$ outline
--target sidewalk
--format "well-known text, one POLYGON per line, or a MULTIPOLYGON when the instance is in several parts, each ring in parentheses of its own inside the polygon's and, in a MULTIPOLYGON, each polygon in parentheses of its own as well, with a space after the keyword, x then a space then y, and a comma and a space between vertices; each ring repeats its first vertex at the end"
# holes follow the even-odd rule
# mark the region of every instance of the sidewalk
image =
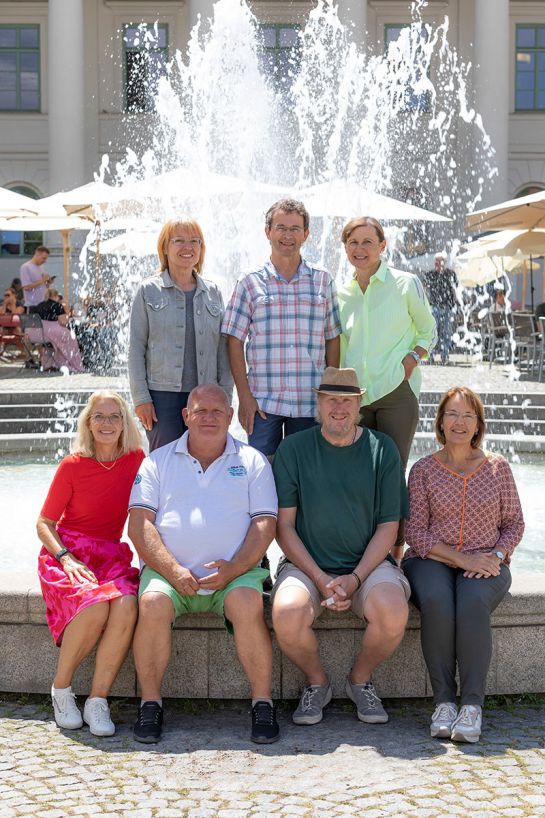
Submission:
POLYGON ((313 727, 294 727, 288 709, 280 712, 281 736, 279 743, 262 748, 249 742, 249 708, 247 702, 235 708, 219 705, 209 713, 205 705, 186 706, 191 715, 166 701, 167 725, 160 745, 138 745, 130 734, 136 703, 117 702, 113 707, 118 733, 110 739, 94 739, 86 729, 60 732, 53 722, 48 700, 20 704, 0 699, 0 818, 63 818, 69 816, 112 818, 242 818, 274 816, 318 818, 395 816, 399 818, 494 818, 506 816, 533 818, 545 814, 545 706, 485 710, 485 731, 480 744, 471 745, 432 740, 428 731, 431 703, 390 703, 388 725, 364 725, 356 720, 352 707, 329 707, 322 723, 313 727))
MULTIPOLYGON (((422 369, 422 391, 444 391, 454 385, 468 386, 478 392, 521 392, 536 393, 545 392, 545 381, 540 383, 535 375, 530 376, 525 372, 521 374, 511 370, 518 376, 515 380, 510 378, 510 371, 501 364, 495 364, 490 368, 487 362, 480 362, 469 356, 457 354, 451 356, 451 363, 447 366, 423 364, 422 369)), ((19 392, 52 391, 56 389, 60 391, 73 391, 107 388, 128 390, 128 376, 118 374, 98 375, 87 373, 66 376, 59 373, 38 373, 34 370, 20 370, 19 366, 12 364, 7 365, 0 362, 0 390, 19 392)))

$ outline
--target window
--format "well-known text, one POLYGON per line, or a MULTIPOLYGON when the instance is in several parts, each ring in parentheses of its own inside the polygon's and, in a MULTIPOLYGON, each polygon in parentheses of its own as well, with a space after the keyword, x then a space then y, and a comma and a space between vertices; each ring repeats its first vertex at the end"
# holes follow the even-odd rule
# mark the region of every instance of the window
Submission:
POLYGON ((124 25, 123 30, 124 99, 124 111, 132 113, 150 112, 154 110, 154 99, 160 77, 165 76, 168 59, 168 26, 164 24, 147 24, 143 23, 138 25, 124 25))
MULTIPOLYGON (((34 253, 35 249, 43 243, 43 233, 40 231, 12 231, 4 230, 0 232, 0 238, 1 256, 24 256, 31 257, 34 253)), ((30 188, 21 185, 10 188, 14 192, 36 199, 40 198, 37 192, 30 188)))
MULTIPOLYGON (((430 94, 428 91, 417 93, 411 85, 407 84, 405 91, 405 106, 407 111, 415 111, 424 113, 430 111, 430 94)), ((389 46, 397 41, 404 30, 411 29, 411 24, 389 24, 385 26, 384 38, 385 42, 385 51, 388 51, 389 46)), ((415 66, 415 80, 417 83, 422 74, 422 70, 415 66)), ((423 26, 420 35, 423 38, 427 37, 426 30, 423 26)), ((413 54, 413 58, 418 56, 418 46, 413 54)))
POLYGON ((40 111, 40 68, 39 25, 0 25, 0 111, 40 111))
POLYGON ((545 25, 516 25, 516 71, 515 110, 545 110, 545 25))
POLYGON ((266 75, 270 77, 276 86, 282 90, 289 90, 298 72, 300 64, 299 32, 300 28, 298 25, 273 24, 261 24, 260 28, 262 36, 262 69, 266 75))

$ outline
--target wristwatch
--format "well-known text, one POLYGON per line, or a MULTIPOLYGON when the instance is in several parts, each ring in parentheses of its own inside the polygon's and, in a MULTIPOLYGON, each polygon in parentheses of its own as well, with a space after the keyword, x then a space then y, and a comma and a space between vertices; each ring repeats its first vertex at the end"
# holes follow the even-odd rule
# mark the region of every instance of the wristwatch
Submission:
POLYGON ((415 360, 417 365, 421 363, 421 357, 415 350, 411 350, 407 353, 415 360))
POLYGON ((502 561, 505 559, 505 555, 501 550, 497 550, 496 552, 495 550, 495 556, 502 561))

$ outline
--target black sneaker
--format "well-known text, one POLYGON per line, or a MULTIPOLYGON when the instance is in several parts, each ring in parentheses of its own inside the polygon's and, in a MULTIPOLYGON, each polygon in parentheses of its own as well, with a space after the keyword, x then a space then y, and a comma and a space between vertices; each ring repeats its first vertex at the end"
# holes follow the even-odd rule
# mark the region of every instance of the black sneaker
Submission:
POLYGON ((134 725, 133 732, 134 740, 144 743, 156 743, 161 739, 163 720, 163 709, 157 702, 149 701, 140 706, 137 719, 134 725))
POLYGON ((251 740, 256 743, 264 744, 273 743, 279 739, 279 727, 276 718, 276 712, 275 708, 265 701, 260 700, 256 702, 252 709, 252 721, 251 740))

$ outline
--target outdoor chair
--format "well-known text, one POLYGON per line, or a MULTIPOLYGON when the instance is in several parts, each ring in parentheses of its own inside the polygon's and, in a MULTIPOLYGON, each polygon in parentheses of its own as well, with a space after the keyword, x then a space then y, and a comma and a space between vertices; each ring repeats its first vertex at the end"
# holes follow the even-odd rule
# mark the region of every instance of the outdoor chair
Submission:
POLYGON ((491 368, 497 353, 501 351, 504 364, 507 362, 509 355, 510 330, 507 320, 507 315, 503 312, 490 312, 486 317, 487 325, 486 332, 488 344, 489 368, 491 368))
POLYGON ((537 320, 539 335, 538 368, 538 380, 542 382, 545 365, 545 316, 540 316, 537 320))
POLYGON ((31 357, 36 353, 39 357, 39 360, 44 364, 43 357, 44 353, 52 355, 54 349, 53 344, 45 339, 43 326, 41 317, 36 314, 28 314, 20 316, 21 325, 25 334, 30 350, 31 357))
POLYGON ((539 334, 536 328, 536 321, 532 313, 515 312, 512 314, 513 328, 513 336, 514 352, 518 359, 518 365, 521 369, 524 365, 524 359, 526 359, 525 365, 528 372, 534 372, 537 361, 537 346, 539 338, 539 334))
POLYGON ((18 315, 2 314, 0 317, 0 344, 8 346, 15 346, 22 352, 27 353, 23 340, 22 334, 17 332, 21 327, 18 315))

